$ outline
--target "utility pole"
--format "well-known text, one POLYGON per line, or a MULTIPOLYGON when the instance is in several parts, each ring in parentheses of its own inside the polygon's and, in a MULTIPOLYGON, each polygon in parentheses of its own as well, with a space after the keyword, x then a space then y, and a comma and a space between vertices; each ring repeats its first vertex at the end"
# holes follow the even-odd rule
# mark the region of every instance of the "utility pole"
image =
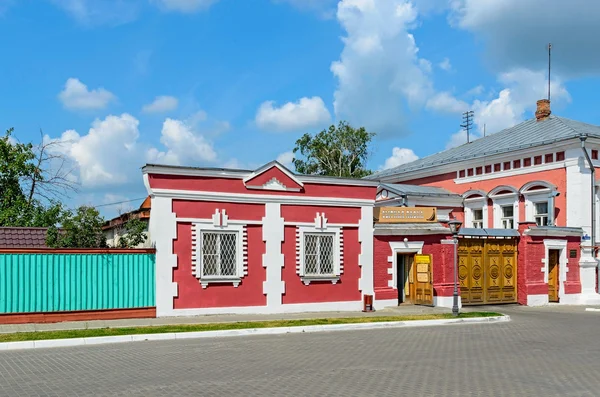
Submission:
POLYGON ((467 143, 470 143, 470 131, 472 127, 473 123, 474 112, 472 111, 468 111, 463 113, 463 124, 459 125, 466 131, 467 135, 467 143))

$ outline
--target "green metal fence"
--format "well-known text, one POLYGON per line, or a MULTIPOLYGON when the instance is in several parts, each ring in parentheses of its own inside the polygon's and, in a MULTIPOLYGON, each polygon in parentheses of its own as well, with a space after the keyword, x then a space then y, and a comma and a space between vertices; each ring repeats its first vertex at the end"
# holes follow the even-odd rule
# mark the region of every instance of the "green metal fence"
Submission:
POLYGON ((36 253, 0 253, 0 314, 16 313, 48 312, 139 308, 155 306, 155 255, 147 253, 36 253))

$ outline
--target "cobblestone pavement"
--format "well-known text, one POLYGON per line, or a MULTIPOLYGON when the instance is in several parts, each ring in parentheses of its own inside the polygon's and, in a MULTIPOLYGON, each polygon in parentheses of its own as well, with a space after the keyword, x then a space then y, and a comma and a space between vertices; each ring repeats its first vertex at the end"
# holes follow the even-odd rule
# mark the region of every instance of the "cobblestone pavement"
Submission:
POLYGON ((113 345, 6 352, 0 352, 0 396, 130 395, 135 396, 465 396, 600 396, 600 313, 584 312, 582 308, 535 309, 518 307, 494 308, 511 315, 512 321, 508 323, 321 333, 135 343, 113 345))

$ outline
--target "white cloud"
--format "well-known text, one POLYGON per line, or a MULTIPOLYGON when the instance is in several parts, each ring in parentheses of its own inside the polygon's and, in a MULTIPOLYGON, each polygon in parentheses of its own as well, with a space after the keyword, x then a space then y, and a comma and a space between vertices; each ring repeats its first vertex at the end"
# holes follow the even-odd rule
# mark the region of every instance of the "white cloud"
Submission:
MULTIPOLYGON (((467 135, 466 131, 462 130, 456 133, 451 135, 450 139, 447 143, 446 145, 446 149, 448 149, 460 146, 466 143, 467 143, 467 135)), ((474 141, 472 140, 477 139, 480 137, 477 133, 471 132, 471 134, 469 137, 469 141, 474 141)))
POLYGON ((306 129, 318 128, 322 128, 331 121, 331 116, 323 101, 320 97, 305 97, 294 103, 289 102, 279 107, 275 107, 274 101, 268 101, 261 104, 257 112, 255 120, 258 127, 265 130, 286 132, 284 131, 298 131, 306 129))
POLYGON ((90 91, 86 85, 76 78, 69 78, 66 82, 63 90, 59 94, 58 96, 66 109, 101 109, 106 107, 108 103, 115 100, 116 98, 112 93, 103 88, 94 89, 90 91))
POLYGON ((288 151, 279 155, 276 160, 281 164, 285 166, 285 167, 292 168, 293 166, 294 154, 292 151, 288 151))
POLYGON ((403 164, 409 163, 420 158, 411 149, 394 147, 392 151, 392 156, 386 159, 385 164, 379 169, 388 169, 396 167, 403 164))
MULTIPOLYGON (((119 116, 108 116, 103 120, 98 119, 93 122, 91 127, 87 134, 82 136, 74 130, 66 130, 58 140, 65 142, 61 146, 60 151, 75 163, 77 167, 79 180, 84 187, 92 187, 104 185, 116 185, 123 184, 131 180, 132 174, 138 171, 142 159, 137 141, 139 137, 138 120, 129 114, 125 113, 119 116)), ((46 136, 47 140, 52 139, 46 136)))
POLYGON ((467 91, 465 95, 468 96, 476 96, 480 95, 484 92, 485 88, 483 85, 479 85, 475 87, 474 87, 468 91, 467 91))
POLYGON ((147 154, 148 161, 152 162, 176 165, 193 165, 202 164, 208 162, 215 162, 217 159, 217 155, 213 148, 212 144, 206 140, 204 136, 197 133, 188 125, 184 121, 167 118, 163 124, 160 141, 168 149, 165 151, 160 151, 155 148, 150 149, 147 154))
POLYGON ((587 0, 554 1, 540 0, 452 0, 452 8, 451 23, 460 28, 470 31, 485 44, 487 63, 497 72, 504 72, 518 67, 538 70, 547 67, 547 43, 552 43, 556 55, 553 59, 553 67, 561 77, 569 77, 600 72, 600 51, 596 51, 597 45, 597 38, 600 34, 600 2, 587 0))
POLYGON ((61 8, 81 25, 90 26, 109 25, 113 26, 133 21, 137 18, 139 11, 141 5, 139 1, 105 0, 50 0, 52 3, 61 8))
POLYGON ((172 96, 159 96, 151 103, 143 106, 142 111, 145 113, 162 113, 166 112, 171 111, 177 108, 178 104, 178 99, 172 96))
POLYGON ((337 118, 347 120, 353 125, 364 126, 369 130, 384 136, 408 134, 406 117, 403 111, 407 105, 419 107, 425 103, 427 98, 434 94, 432 84, 428 75, 429 61, 420 59, 413 35, 408 31, 416 25, 417 11, 410 2, 403 0, 343 0, 338 3, 337 18, 347 34, 343 39, 344 47, 339 60, 332 63, 331 70, 337 80, 337 88, 334 95, 334 107, 337 118))
POLYGON ((210 8, 214 4, 220 0, 151 0, 155 3, 162 9, 166 11, 173 11, 185 13, 191 13, 210 8))
POLYGON ((461 113, 469 110, 469 104, 463 101, 459 100, 447 92, 440 92, 429 99, 426 104, 426 107, 431 110, 452 114, 457 113, 461 113))
POLYGON ((443 70, 446 71, 450 71, 452 70, 452 66, 450 61, 448 57, 444 58, 442 62, 440 62, 438 66, 443 70))

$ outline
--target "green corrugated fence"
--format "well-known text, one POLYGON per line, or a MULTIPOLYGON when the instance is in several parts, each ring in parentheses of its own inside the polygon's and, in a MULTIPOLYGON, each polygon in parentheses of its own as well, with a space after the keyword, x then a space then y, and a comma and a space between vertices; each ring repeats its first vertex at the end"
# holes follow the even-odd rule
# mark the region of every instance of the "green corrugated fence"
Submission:
POLYGON ((155 255, 147 253, 105 253, 101 254, 85 253, 10 253, 0 255, 0 314, 92 310, 141 308, 155 306, 155 255))

